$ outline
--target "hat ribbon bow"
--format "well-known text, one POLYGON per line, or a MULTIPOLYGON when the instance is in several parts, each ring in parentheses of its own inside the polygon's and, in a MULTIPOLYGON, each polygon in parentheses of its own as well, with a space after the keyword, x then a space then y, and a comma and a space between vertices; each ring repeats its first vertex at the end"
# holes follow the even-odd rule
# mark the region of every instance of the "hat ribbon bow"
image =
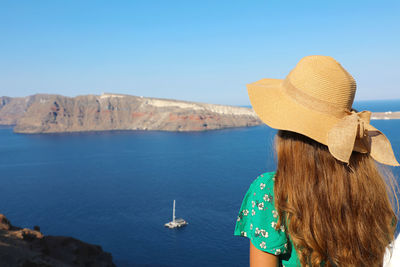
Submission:
POLYGON ((358 112, 352 111, 346 111, 346 115, 335 125, 330 129, 327 135, 327 145, 331 154, 337 159, 341 161, 349 164, 349 160, 353 150, 362 153, 370 153, 370 156, 377 161, 386 165, 399 166, 392 149, 390 142, 385 135, 370 124, 371 111, 365 111, 358 112))

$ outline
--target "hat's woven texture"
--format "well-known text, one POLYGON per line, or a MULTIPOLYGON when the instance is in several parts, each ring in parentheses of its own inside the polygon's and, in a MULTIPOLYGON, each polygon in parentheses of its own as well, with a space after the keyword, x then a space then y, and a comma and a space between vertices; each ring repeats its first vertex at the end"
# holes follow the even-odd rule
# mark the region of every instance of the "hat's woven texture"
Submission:
POLYGON ((369 111, 356 112, 351 109, 356 90, 356 83, 353 77, 335 60, 331 57, 323 56, 309 56, 300 60, 296 66, 287 76, 284 80, 274 79, 263 79, 247 85, 250 101, 254 110, 263 122, 273 128, 300 133, 328 146, 330 153, 338 160, 348 163, 353 151, 368 153, 376 160, 382 163, 395 166, 399 165, 395 157, 390 143, 386 136, 371 125, 369 111))
POLYGON ((356 89, 356 83, 352 76, 335 60, 333 58, 325 56, 309 56, 300 60, 297 65, 286 78, 294 87, 310 96, 320 100, 328 102, 341 109, 350 110, 353 102, 356 89))

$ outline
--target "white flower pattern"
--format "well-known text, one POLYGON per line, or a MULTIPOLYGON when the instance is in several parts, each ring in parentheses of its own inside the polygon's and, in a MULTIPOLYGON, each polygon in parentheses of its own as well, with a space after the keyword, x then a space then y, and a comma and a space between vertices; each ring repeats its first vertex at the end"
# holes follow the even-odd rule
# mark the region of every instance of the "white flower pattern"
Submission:
POLYGON ((270 202, 272 201, 272 196, 267 194, 265 194, 263 198, 265 200, 263 201, 270 202))
POLYGON ((266 185, 264 183, 260 183, 260 189, 263 190, 264 189, 266 185))
POLYGON ((262 235, 264 238, 268 238, 268 232, 267 232, 264 230, 260 230, 261 237, 262 235))
POLYGON ((278 212, 276 210, 272 210, 273 217, 276 218, 278 217, 278 212))
MULTIPOLYGON (((279 215, 274 206, 273 183, 276 177, 269 175, 260 175, 252 186, 248 191, 247 197, 243 203, 236 224, 235 235, 238 235, 250 238, 254 244, 259 244, 259 248, 275 255, 279 255, 287 253, 288 249, 288 240, 286 239, 285 226, 282 225, 276 230, 278 217, 279 215), (277 240, 281 240, 283 241, 279 247, 273 247, 277 240)), ((288 263, 287 261, 282 261, 283 264, 288 263)), ((289 258, 291 262, 293 257, 289 258)))

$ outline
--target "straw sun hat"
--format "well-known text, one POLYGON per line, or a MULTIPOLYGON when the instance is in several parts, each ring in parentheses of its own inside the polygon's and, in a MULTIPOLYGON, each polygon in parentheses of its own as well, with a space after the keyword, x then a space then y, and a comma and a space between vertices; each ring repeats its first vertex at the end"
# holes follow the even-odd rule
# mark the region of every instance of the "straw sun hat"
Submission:
POLYGON ((285 79, 263 79, 247 85, 250 101, 254 110, 263 122, 272 128, 297 132, 327 146, 331 154, 337 159, 348 164, 352 151, 364 153, 370 153, 371 157, 377 161, 386 165, 399 166, 389 141, 384 134, 370 124, 371 111, 355 112, 352 108, 356 87, 356 83, 352 76, 336 61, 332 57, 324 56, 307 56, 300 60, 294 69, 289 73, 285 79))

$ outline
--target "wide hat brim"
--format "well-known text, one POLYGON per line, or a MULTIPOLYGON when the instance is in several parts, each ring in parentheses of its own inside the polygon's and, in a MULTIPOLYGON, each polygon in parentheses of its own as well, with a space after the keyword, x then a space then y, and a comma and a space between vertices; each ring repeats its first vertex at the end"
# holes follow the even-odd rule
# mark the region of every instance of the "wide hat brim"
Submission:
MULTIPOLYGON (((247 88, 250 101, 254 111, 264 123, 272 128, 296 132, 306 136, 322 144, 327 145, 327 133, 342 119, 329 113, 320 112, 301 104, 288 94, 284 88, 283 79, 262 79, 253 83, 247 84, 247 88)), ((354 148, 355 151, 363 152, 367 152, 362 146, 358 146, 356 140, 354 148)))
POLYGON ((255 112, 264 123, 273 128, 295 132, 308 137, 326 146, 333 157, 342 162, 350 164, 350 158, 353 151, 368 153, 375 160, 381 163, 393 166, 399 166, 390 143, 386 136, 370 124, 371 111, 355 111, 352 106, 356 89, 355 79, 333 58, 324 56, 309 56, 301 59, 293 70, 289 73, 285 79, 263 79, 247 85, 250 101, 255 112))

